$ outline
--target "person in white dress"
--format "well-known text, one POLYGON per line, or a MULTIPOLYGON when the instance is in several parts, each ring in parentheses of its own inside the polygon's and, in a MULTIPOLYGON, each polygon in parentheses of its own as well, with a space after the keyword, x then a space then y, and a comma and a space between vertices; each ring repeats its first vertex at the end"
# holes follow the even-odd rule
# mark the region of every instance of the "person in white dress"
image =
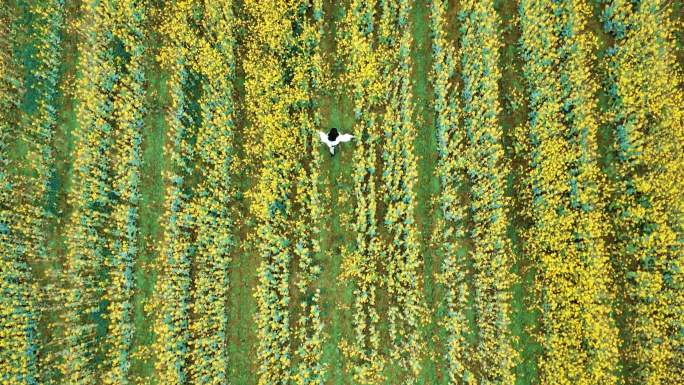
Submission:
POLYGON ((319 131, 319 135, 322 142, 328 146, 332 157, 334 154, 335 148, 339 143, 348 142, 355 137, 350 134, 339 134, 336 128, 334 127, 330 129, 328 135, 321 131, 319 131))

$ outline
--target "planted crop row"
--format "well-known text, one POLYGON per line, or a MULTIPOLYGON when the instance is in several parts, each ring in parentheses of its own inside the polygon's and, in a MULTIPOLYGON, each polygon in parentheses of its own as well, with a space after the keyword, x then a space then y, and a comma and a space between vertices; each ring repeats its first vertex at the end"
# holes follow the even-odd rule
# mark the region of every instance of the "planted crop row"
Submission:
POLYGON ((543 383, 563 384, 578 383, 615 383, 616 375, 618 338, 611 308, 613 294, 609 261, 604 244, 606 232, 598 186, 601 181, 596 164, 597 153, 596 138, 597 126, 595 85, 588 71, 595 43, 586 30, 587 8, 582 2, 566 1, 550 6, 531 1, 523 1, 519 10, 522 30, 521 44, 531 112, 524 139, 529 157, 528 170, 531 202, 527 212, 533 223, 527 236, 526 251, 539 266, 535 284, 541 313, 541 330, 538 338, 544 350, 540 365, 540 376, 543 383))
POLYGON ((413 219, 415 204, 414 184, 416 179, 413 145, 416 130, 412 124, 413 112, 410 77, 411 68, 410 55, 411 40, 408 15, 412 2, 384 3, 352 2, 344 19, 341 50, 347 58, 345 79, 353 96, 354 110, 354 135, 361 139, 354 149, 353 159, 354 199, 355 203, 353 219, 347 226, 356 236, 355 245, 347 249, 342 268, 341 279, 351 279, 354 284, 353 326, 355 338, 343 342, 342 349, 355 380, 360 383, 378 383, 384 381, 386 369, 403 371, 402 378, 409 383, 415 381, 421 370, 420 356, 425 348, 420 332, 425 319, 425 310, 422 298, 421 265, 417 240, 417 230, 413 219), (388 295, 388 335, 382 336, 379 328, 380 318, 376 298, 382 292, 388 295), (381 228, 378 224, 378 201, 382 201, 385 209, 381 228), (376 163, 379 155, 383 161, 382 168, 376 163), (385 345, 380 342, 384 339, 393 343, 385 345))
POLYGON ((292 73, 295 96, 290 108, 290 115, 293 126, 298 134, 298 145, 305 150, 299 153, 293 202, 297 218, 293 225, 294 260, 298 261, 294 278, 298 293, 299 303, 295 304, 299 308, 294 312, 296 320, 294 330, 295 353, 293 362, 292 381, 297 384, 323 384, 326 379, 327 368, 323 363, 323 341, 325 337, 321 313, 320 291, 317 285, 320 272, 317 258, 321 253, 320 239, 323 214, 321 194, 318 187, 318 183, 322 162, 317 131, 320 127, 320 114, 316 98, 321 91, 326 79, 323 67, 323 60, 320 45, 323 29, 323 4, 321 0, 310 2, 302 1, 294 18, 293 28, 302 32, 295 33, 295 45, 297 54, 292 57, 287 65, 292 73))
POLYGON ((83 25, 84 40, 81 47, 82 69, 90 75, 83 77, 78 85, 77 95, 81 102, 77 113, 79 125, 74 169, 76 183, 69 197, 74 210, 66 231, 68 251, 63 279, 66 307, 62 315, 65 333, 60 360, 64 383, 74 384, 103 382, 114 384, 130 383, 130 362, 133 333, 132 304, 134 286, 133 266, 138 250, 138 209, 140 194, 141 141, 144 90, 143 61, 144 50, 142 26, 146 15, 138 2, 126 1, 115 4, 92 4, 84 8, 87 23, 83 25))
POLYGON ((22 136, 29 149, 27 158, 31 159, 30 165, 35 176, 29 180, 27 185, 30 189, 31 200, 26 213, 27 220, 33 222, 30 224, 31 238, 30 252, 34 261, 52 262, 47 254, 45 237, 46 223, 55 211, 51 200, 55 194, 51 187, 54 177, 54 167, 53 140, 57 123, 57 99, 61 56, 61 30, 64 20, 64 5, 62 0, 51 0, 43 2, 36 2, 29 10, 32 19, 31 28, 32 43, 35 49, 33 56, 35 67, 31 72, 33 79, 32 90, 35 107, 28 115, 28 124, 22 136))
POLYGON ((40 374, 36 359, 39 315, 36 300, 36 292, 33 283, 33 275, 28 263, 31 242, 27 235, 31 232, 18 207, 23 199, 20 187, 20 177, 15 173, 16 165, 12 160, 12 149, 19 131, 17 125, 18 108, 23 89, 18 63, 13 44, 17 35, 17 15, 5 9, 0 9, 0 252, 3 256, 0 260, 0 381, 9 384, 37 383, 40 374))
POLYGON ((341 349, 356 383, 382 383, 387 357, 380 349, 379 315, 377 309, 377 294, 382 281, 379 271, 381 262, 381 246, 377 228, 376 161, 376 149, 380 140, 380 128, 374 108, 382 94, 382 84, 379 76, 380 60, 372 48, 375 38, 374 25, 375 1, 351 1, 342 23, 343 37, 340 42, 341 50, 347 59, 346 64, 345 80, 352 94, 354 113, 353 135, 362 142, 353 148, 353 195, 355 202, 353 217, 348 226, 356 238, 354 247, 347 248, 344 255, 340 279, 353 281, 354 287, 354 298, 352 318, 353 339, 342 341, 341 349))
POLYGON ((34 278, 41 286, 36 295, 40 307, 41 347, 36 350, 37 358, 41 373, 40 380, 46 382, 57 372, 53 354, 60 349, 56 333, 52 332, 55 327, 54 323, 61 308, 61 297, 54 289, 60 285, 53 279, 59 276, 54 268, 61 262, 59 257, 49 253, 47 231, 56 222, 58 209, 56 202, 57 191, 53 185, 56 179, 55 166, 54 140, 58 122, 58 94, 62 56, 62 30, 64 26, 64 2, 60 0, 50 0, 42 2, 34 2, 28 9, 31 21, 29 30, 33 49, 31 56, 34 65, 27 75, 32 78, 32 92, 26 92, 33 98, 34 108, 27 110, 26 125, 21 135, 28 150, 26 156, 31 173, 26 179, 22 215, 27 225, 28 237, 27 248, 34 271, 43 273, 36 273, 34 278))
POLYGON ((145 21, 145 13, 139 1, 121 1, 116 8, 110 10, 113 23, 112 36, 126 54, 117 64, 117 71, 119 78, 113 88, 112 116, 115 127, 111 158, 114 163, 112 168, 111 217, 112 228, 109 232, 109 254, 106 264, 109 284, 106 289, 107 312, 105 317, 108 321, 106 358, 105 365, 107 371, 103 376, 103 383, 108 384, 132 384, 130 372, 134 329, 133 320, 134 264, 140 250, 138 239, 140 191, 142 157, 141 148, 143 124, 145 81, 143 64, 145 51, 143 25, 145 21))
POLYGON ((228 276, 233 242, 233 224, 230 207, 232 200, 233 133, 234 129, 233 112, 234 46, 232 1, 215 1, 204 4, 202 19, 198 26, 197 55, 193 64, 201 78, 202 93, 198 102, 202 121, 197 134, 197 147, 198 163, 202 170, 202 176, 195 191, 195 196, 190 205, 195 234, 194 274, 191 312, 190 331, 192 336, 191 351, 190 383, 203 384, 224 384, 229 380, 227 351, 228 335, 228 311, 227 307, 229 288, 228 276))
POLYGON ((166 193, 165 240, 161 256, 162 268, 157 282, 156 307, 159 311, 155 329, 158 334, 155 344, 157 373, 164 383, 175 384, 197 383, 202 384, 225 383, 228 379, 228 318, 227 299, 229 287, 228 277, 233 241, 231 212, 233 160, 233 115, 234 47, 232 1, 208 2, 182 1, 174 4, 160 29, 166 42, 159 55, 162 67, 168 71, 171 106, 167 120, 170 142, 166 150, 171 158, 168 189, 166 193))
POLYGON ((256 1, 244 3, 250 30, 244 64, 246 94, 250 102, 245 108, 254 122, 247 136, 251 141, 248 150, 259 166, 258 180, 252 194, 253 203, 251 209, 257 224, 257 249, 261 260, 258 272, 256 324, 258 340, 259 384, 282 384, 291 381, 302 384, 321 384, 325 379, 325 368, 322 362, 323 327, 320 311, 320 294, 315 284, 320 271, 315 258, 320 254, 320 195, 318 188, 320 157, 317 139, 320 122, 315 97, 323 81, 322 58, 319 49, 323 14, 321 1, 284 1, 274 5, 256 1), (293 292, 288 288, 292 281, 297 290, 293 292))
POLYGON ((503 134, 499 119, 499 83, 501 76, 499 68, 499 50, 501 46, 498 15, 492 1, 465 1, 459 14, 461 39, 458 53, 462 83, 458 127, 464 140, 465 169, 470 187, 469 207, 472 225, 467 235, 472 242, 470 255, 474 265, 474 299, 478 341, 476 352, 478 375, 483 383, 500 384, 512 384, 516 381, 513 370, 517 360, 510 331, 511 321, 511 287, 514 281, 511 270, 514 259, 507 234, 508 218, 506 210, 510 201, 505 196, 509 167, 504 157, 502 140, 503 134))
POLYGON ((383 162, 380 191, 386 208, 383 223, 386 238, 381 253, 385 271, 383 280, 387 290, 389 304, 388 308, 390 352, 393 364, 398 365, 406 374, 404 378, 405 383, 415 383, 421 371, 421 358, 425 351, 425 343, 421 335, 421 328, 425 323, 426 311, 422 297, 422 259, 419 253, 417 229, 414 217, 416 198, 414 189, 417 178, 417 171, 413 145, 416 135, 416 130, 413 124, 413 100, 411 92, 411 31, 408 16, 412 1, 400 1, 396 3, 382 2, 379 29, 379 52, 386 50, 388 55, 380 56, 387 59, 386 68, 388 100, 384 100, 385 108, 381 125, 383 135, 382 156, 383 162))
POLYGON ((108 242, 108 233, 111 221, 113 185, 111 179, 113 172, 109 157, 118 127, 114 113, 115 88, 121 72, 117 65, 113 36, 108 33, 114 29, 113 9, 107 4, 98 4, 89 4, 84 7, 83 39, 79 48, 81 56, 81 71, 89 74, 79 79, 76 94, 80 101, 77 115, 79 126, 75 134, 77 142, 74 155, 74 185, 68 197, 73 210, 66 232, 67 252, 62 282, 64 286, 65 308, 62 317, 64 328, 64 338, 61 365, 64 384, 95 384, 100 376, 96 362, 105 350, 98 326, 104 323, 107 262, 111 255, 108 242))
POLYGON ((10 334, 2 338, 9 344, 1 349, 7 356, 2 358, 2 372, 7 374, 2 379, 14 383, 35 383, 42 380, 52 368, 45 339, 40 336, 41 326, 47 322, 46 314, 53 311, 59 297, 52 291, 53 286, 38 287, 43 275, 38 273, 48 260, 45 232, 50 213, 50 185, 53 175, 52 141, 57 120, 55 103, 59 73, 60 47, 60 31, 63 15, 62 1, 48 1, 32 5, 23 10, 23 17, 29 16, 32 21, 31 26, 24 26, 23 30, 31 41, 30 60, 19 61, 14 57, 19 51, 19 13, 3 13, 3 42, 9 43, 2 47, 2 94, 3 178, 4 236, 3 255, 7 256, 3 268, 3 294, 9 297, 2 311, 8 322, 1 327, 10 334), (24 157, 30 161, 23 163, 11 161, 18 156, 24 157), (20 113, 18 106, 33 106, 20 113), (25 153, 17 149, 26 147, 25 153))
POLYGON ((654 0, 635 2, 605 1, 603 13, 604 27, 614 40, 614 45, 607 50, 608 64, 609 123, 613 133, 616 173, 611 209, 615 240, 612 250, 624 290, 622 301, 625 316, 624 343, 625 355, 624 374, 627 384, 673 384, 680 382, 684 359, 684 275, 681 268, 684 263, 683 232, 682 221, 684 209, 684 176, 683 172, 684 124, 681 68, 677 61, 674 32, 679 25, 671 20, 673 2, 654 0))
POLYGON ((292 214, 292 175, 296 162, 295 145, 297 135, 282 135, 295 130, 289 123, 287 92, 284 69, 281 62, 287 57, 286 42, 292 31, 292 24, 287 15, 291 5, 284 1, 268 4, 257 1, 247 1, 244 6, 252 25, 244 63, 246 96, 250 102, 246 110, 254 117, 253 124, 257 141, 250 146, 262 155, 262 168, 258 179, 252 212, 257 221, 259 266, 257 289, 255 295, 257 302, 256 324, 258 340, 257 354, 258 370, 258 381, 259 385, 286 384, 290 374, 292 357, 291 352, 290 296, 289 285, 292 255, 290 249, 289 218, 292 214))
POLYGON ((447 332, 446 348, 447 372, 451 382, 480 380, 486 383, 512 383, 515 379, 513 368, 517 361, 510 332, 510 290, 514 279, 510 271, 514 259, 506 232, 507 222, 505 187, 508 167, 503 158, 502 133, 498 120, 499 111, 498 66, 499 46, 497 14, 491 2, 467 2, 462 5, 458 20, 460 21, 460 45, 456 53, 445 36, 445 17, 447 4, 435 0, 431 6, 431 27, 433 38, 433 84, 435 95, 435 123, 439 156, 437 171, 440 181, 439 204, 441 208, 441 216, 437 228, 439 240, 443 245, 444 262, 438 280, 445 287, 446 317, 443 322, 447 332), (478 344, 474 354, 470 355, 470 348, 464 339, 469 327, 466 318, 469 290, 466 280, 468 262, 465 251, 467 242, 471 244, 468 257, 472 258, 474 270, 474 305, 478 344), (462 90, 456 90, 454 58, 457 54, 460 64, 458 74, 462 81, 462 90))
MULTIPOLYGON (((17 216, 14 209, 19 200, 13 175, 3 172, 0 176, 0 248, 3 258, 0 262, 0 291, 3 295, 0 299, 0 369, 2 373, 0 380, 8 384, 37 383, 40 374, 36 360, 39 316, 32 272, 27 260, 27 255, 23 246, 23 228, 21 218, 17 216)), ((5 116, 0 116, 2 133, 0 133, 0 164, 6 171, 10 164, 8 150, 10 139, 5 116)), ((0 92, 6 92, 3 86, 0 92)))
POLYGON ((591 74, 592 65, 595 61, 594 52, 597 46, 596 37, 587 30, 592 13, 587 2, 575 0, 562 2, 559 12, 561 46, 559 50, 563 121, 567 130, 566 139, 571 156, 567 180, 570 186, 569 205, 574 215, 574 250, 581 264, 578 270, 581 294, 580 306, 582 314, 583 343, 587 365, 580 381, 575 378, 574 382, 594 383, 598 382, 611 383, 616 380, 620 343, 613 310, 615 298, 614 281, 606 240, 609 231, 605 211, 605 179, 598 167, 598 134, 597 85, 591 74))
POLYGON ((468 327, 466 316, 466 308, 468 304, 468 291, 465 260, 459 251, 465 240, 466 206, 461 204, 459 195, 465 185, 464 175, 465 159, 462 155, 463 151, 463 133, 455 128, 458 120, 457 95, 453 77, 455 73, 454 49, 446 37, 447 22, 445 19, 449 3, 442 0, 433 0, 431 4, 431 13, 430 24, 432 39, 432 52, 433 62, 431 79, 434 92, 435 126, 437 141, 438 160, 436 173, 440 183, 438 201, 440 212, 436 227, 437 240, 442 245, 440 251, 443 255, 443 264, 436 281, 445 287, 446 316, 442 322, 447 334, 445 358, 447 365, 446 372, 450 383, 456 383, 473 375, 467 367, 467 346, 465 339, 468 327))

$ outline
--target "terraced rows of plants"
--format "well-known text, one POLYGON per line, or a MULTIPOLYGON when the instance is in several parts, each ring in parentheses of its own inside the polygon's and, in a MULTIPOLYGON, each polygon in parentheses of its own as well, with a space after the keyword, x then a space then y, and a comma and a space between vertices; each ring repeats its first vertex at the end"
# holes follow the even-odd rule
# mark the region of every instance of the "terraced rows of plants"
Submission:
POLYGON ((676 385, 684 381, 684 90, 682 82, 682 4, 676 1, 500 0, 312 0, 120 1, 9 0, 0 5, 0 384, 575 384, 676 385), (355 136, 330 155, 318 136, 333 127, 355 136))

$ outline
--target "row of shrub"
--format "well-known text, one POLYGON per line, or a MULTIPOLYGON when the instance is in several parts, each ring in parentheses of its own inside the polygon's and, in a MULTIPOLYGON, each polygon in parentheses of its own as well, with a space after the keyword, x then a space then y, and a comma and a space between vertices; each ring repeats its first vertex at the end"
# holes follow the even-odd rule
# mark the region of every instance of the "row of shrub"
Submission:
POLYGON ((15 44, 19 35, 19 14, 15 10, 2 7, 0 11, 0 252, 2 256, 0 260, 0 382, 10 384, 38 384, 40 373, 37 356, 39 346, 38 333, 38 323, 40 319, 40 313, 33 273, 29 263, 35 250, 30 236, 36 232, 31 226, 35 224, 23 217, 25 199, 22 178, 17 172, 19 166, 12 155, 22 131, 18 125, 21 100, 25 90, 21 72, 20 62, 15 44))
POLYGON ((166 152, 170 157, 167 182, 164 242, 160 254, 160 269, 154 301, 157 316, 155 326, 157 337, 154 347, 157 376, 165 384, 219 384, 228 381, 228 315, 229 269, 234 242, 231 205, 235 191, 233 180, 234 170, 234 109, 235 47, 233 3, 228 0, 215 2, 183 1, 172 4, 159 29, 164 43, 159 55, 160 64, 169 74, 170 109, 166 121, 169 131, 166 152))
POLYGON ((579 0, 555 3, 551 6, 532 1, 522 1, 519 12, 522 33, 520 42, 530 107, 529 120, 517 138, 526 150, 529 189, 526 193, 529 204, 525 212, 532 223, 526 235, 525 251, 536 264, 535 286, 541 325, 537 338, 544 351, 539 364, 542 383, 567 384, 615 383, 619 343, 612 307, 614 293, 610 262, 605 246, 606 226, 599 186, 603 182, 598 170, 596 141, 598 124, 595 80, 589 75, 596 42, 587 32, 588 6, 579 0))
POLYGON ((316 258, 321 254, 320 237, 322 217, 321 194, 317 183, 321 161, 318 134, 320 119, 316 98, 324 82, 323 59, 320 50, 323 16, 322 1, 282 1, 272 4, 256 1, 246 1, 245 7, 248 32, 244 61, 246 96, 250 101, 245 110, 253 123, 246 135, 248 145, 246 150, 258 167, 257 183, 249 193, 252 200, 250 210, 256 221, 256 253, 259 257, 258 280, 255 296, 257 301, 256 319, 258 344, 257 351, 259 384, 322 384, 325 380, 326 368, 322 361, 324 336, 317 278, 321 272, 316 258), (296 291, 289 289, 293 282, 296 291))
POLYGON ((353 150, 352 160, 353 196, 354 204, 353 215, 343 224, 345 229, 353 234, 355 240, 354 245, 345 249, 339 280, 353 282, 353 304, 352 317, 353 339, 341 341, 340 348, 346 360, 346 366, 356 383, 374 384, 383 382, 385 368, 388 358, 385 352, 381 351, 381 337, 379 328, 380 316, 377 306, 380 285, 383 279, 380 274, 382 246, 377 222, 378 194, 376 183, 379 174, 376 159, 382 133, 378 115, 375 110, 384 96, 384 86, 380 75, 382 55, 374 50, 377 33, 375 29, 375 1, 351 1, 341 23, 339 50, 346 59, 343 81, 347 85, 352 100, 354 117, 352 131, 358 141, 353 150))
POLYGON ((605 86, 609 100, 607 122, 612 134, 615 165, 610 207, 614 241, 609 248, 617 268, 619 286, 625 289, 619 298, 624 311, 624 371, 627 384, 674 384, 680 382, 684 358, 684 277, 682 270, 684 255, 682 244, 684 201, 683 167, 684 161, 684 119, 681 64, 676 57, 678 48, 674 32, 682 26, 671 18, 676 3, 658 0, 629 1, 602 1, 604 29, 615 42, 606 51, 608 79, 605 86))
POLYGON ((389 356, 393 364, 401 369, 400 377, 408 384, 417 382, 423 363, 417 358, 425 355, 426 345, 421 332, 427 321, 425 305, 423 298, 422 265, 415 215, 416 201, 417 163, 413 144, 417 134, 414 122, 414 107, 411 78, 412 65, 411 56, 412 32, 408 14, 414 2, 401 0, 395 3, 383 2, 378 27, 378 53, 383 60, 381 70, 385 77, 384 83, 386 96, 380 105, 384 109, 380 126, 382 130, 380 192, 385 209, 382 224, 382 241, 381 262, 384 270, 382 282, 387 292, 389 307, 387 312, 388 328, 389 356))

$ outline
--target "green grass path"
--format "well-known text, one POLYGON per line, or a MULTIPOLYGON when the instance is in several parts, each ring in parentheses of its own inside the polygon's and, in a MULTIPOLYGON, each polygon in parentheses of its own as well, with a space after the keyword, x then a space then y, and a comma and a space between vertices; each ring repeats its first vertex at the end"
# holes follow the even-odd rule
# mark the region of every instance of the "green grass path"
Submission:
POLYGON ((499 13, 501 34, 504 45, 501 52, 499 67, 503 70, 500 88, 500 102, 502 109, 500 116, 500 123, 503 129, 504 145, 507 159, 512 159, 512 170, 508 181, 507 194, 512 200, 512 204, 515 209, 509 211, 509 234, 516 260, 512 270, 517 279, 512 286, 511 319, 511 332, 517 342, 514 346, 519 353, 519 362, 515 369, 517 385, 535 384, 539 382, 537 370, 538 359, 542 349, 530 334, 537 328, 537 314, 531 309, 534 299, 534 279, 535 271, 530 260, 525 257, 521 237, 525 224, 518 215, 524 203, 520 199, 520 194, 516 193, 514 180, 523 176, 520 161, 514 154, 512 140, 513 131, 521 128, 527 118, 527 106, 525 98, 519 100, 510 97, 515 93, 519 95, 526 95, 524 80, 522 76, 522 65, 516 48, 520 35, 519 27, 514 23, 517 13, 516 3, 503 0, 495 1, 495 7, 499 13))
MULTIPOLYGON (((59 88, 56 100, 57 122, 53 140, 55 165, 55 171, 54 178, 51 182, 51 194, 48 198, 48 205, 54 207, 54 217, 48 220, 46 232, 47 252, 51 257, 46 267, 55 277, 60 275, 67 251, 65 232, 72 210, 67 198, 71 189, 73 169, 73 152, 75 144, 74 133, 78 125, 76 114, 75 92, 76 86, 78 58, 79 57, 77 44, 79 38, 74 30, 67 27, 68 23, 74 22, 80 15, 77 11, 78 4, 74 1, 66 5, 64 24, 62 31, 62 59, 60 67, 60 77, 59 88)), ((53 328, 48 341, 55 341, 61 338, 63 333, 59 318, 59 309, 47 314, 47 319, 40 320, 46 328, 53 328)), ((58 383, 59 374, 54 361, 44 374, 43 379, 49 383, 58 383)), ((51 350, 56 346, 53 342, 51 350)))
POLYGON ((422 332, 426 341, 428 357, 423 362, 423 372, 419 383, 426 384, 445 383, 445 379, 440 370, 443 354, 433 338, 438 330, 436 312, 439 303, 434 280, 435 274, 439 271, 441 260, 430 242, 433 231, 435 208, 431 203, 439 191, 439 183, 434 171, 437 163, 437 146, 433 121, 433 93, 429 78, 432 64, 431 59, 431 40, 429 28, 430 11, 428 2, 415 1, 411 13, 413 42, 411 55, 413 68, 412 75, 414 110, 414 123, 417 134, 414 142, 418 173, 418 179, 415 192, 417 201, 415 217, 421 240, 421 254, 423 258, 423 274, 425 302, 430 316, 430 322, 422 332))
MULTIPOLYGON (((254 321, 257 307, 254 291, 257 285, 257 270, 261 261, 259 256, 254 253, 255 246, 248 236, 255 233, 255 223, 249 219, 249 208, 251 204, 245 195, 258 175, 249 169, 242 169, 240 173, 233 178, 236 184, 235 206, 234 210, 236 223, 240 222, 235 227, 237 244, 229 271, 230 295, 227 301, 229 316, 228 354, 229 366, 228 374, 233 384, 248 385, 256 384, 258 363, 256 357, 258 343, 254 321)), ((236 72, 234 99, 236 122, 236 138, 240 138, 251 123, 246 119, 239 119, 247 114, 244 108, 245 76, 241 61, 245 51, 239 47, 246 37, 246 31, 241 29, 237 31, 236 72)), ((235 144, 235 150, 239 158, 244 158, 244 142, 238 140, 235 144)), ((235 14, 238 18, 243 16, 241 9, 242 3, 238 2, 235 14)))
MULTIPOLYGON (((162 72, 156 60, 152 58, 146 62, 146 71, 148 92, 146 102, 147 112, 144 125, 142 146, 143 160, 141 170, 141 190, 139 236, 141 255, 136 261, 135 276, 134 320, 135 331, 133 345, 135 350, 149 348, 154 341, 153 327, 154 323, 154 315, 146 312, 144 306, 152 300, 157 272, 155 266, 163 236, 163 225, 162 220, 164 212, 165 184, 163 173, 167 166, 163 150, 166 137, 166 123, 165 119, 169 98, 166 86, 166 74, 162 72)), ((154 360, 139 358, 133 360, 132 369, 134 376, 147 381, 154 379, 154 360)), ((158 44, 153 33, 149 48, 152 52, 158 44)))
MULTIPOLYGON (((335 156, 330 158, 327 148, 320 146, 319 150, 323 155, 321 179, 321 193, 326 199, 326 211, 330 213, 322 223, 321 246, 324 257, 321 261, 322 273, 320 279, 322 311, 327 338, 324 345, 323 359, 328 367, 328 384, 343 385, 352 383, 350 373, 345 369, 343 355, 339 348, 341 340, 349 340, 352 336, 350 313, 347 309, 352 303, 352 286, 338 280, 342 258, 342 252, 353 239, 347 235, 341 225, 340 216, 353 210, 348 199, 343 201, 344 195, 352 195, 353 189, 351 178, 353 147, 349 146, 340 146, 335 156)), ((351 102, 347 94, 337 89, 325 91, 321 98, 321 130, 326 131, 330 127, 336 127, 342 132, 349 132, 353 124, 351 102)), ((335 78, 341 73, 335 64, 338 59, 336 39, 338 27, 344 11, 344 5, 334 1, 324 2, 325 22, 322 50, 335 78)))

